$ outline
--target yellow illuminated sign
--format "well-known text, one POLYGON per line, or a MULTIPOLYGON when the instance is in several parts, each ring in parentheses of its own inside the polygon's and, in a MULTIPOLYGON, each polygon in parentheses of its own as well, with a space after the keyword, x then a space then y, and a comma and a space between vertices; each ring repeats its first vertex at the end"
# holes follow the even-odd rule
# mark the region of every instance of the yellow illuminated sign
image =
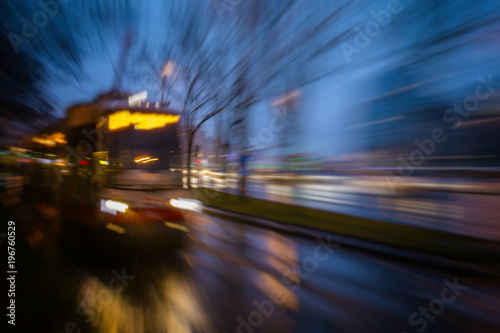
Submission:
POLYGON ((54 146, 57 144, 54 141, 50 140, 40 137, 35 136, 32 140, 33 142, 48 146, 54 146))
POLYGON ((160 128, 172 123, 177 123, 180 117, 179 115, 145 113, 137 112, 123 111, 119 111, 109 115, 108 129, 113 130, 117 130, 115 129, 125 128, 131 125, 134 125, 134 129, 139 130, 149 130, 157 128, 160 128))
POLYGON ((60 132, 56 132, 48 136, 47 139, 48 139, 60 144, 66 144, 65 136, 66 135, 60 132))
POLYGON ((65 136, 62 132, 57 132, 50 135, 48 135, 44 134, 42 137, 38 136, 34 136, 32 139, 33 142, 53 147, 57 144, 66 144, 65 136))

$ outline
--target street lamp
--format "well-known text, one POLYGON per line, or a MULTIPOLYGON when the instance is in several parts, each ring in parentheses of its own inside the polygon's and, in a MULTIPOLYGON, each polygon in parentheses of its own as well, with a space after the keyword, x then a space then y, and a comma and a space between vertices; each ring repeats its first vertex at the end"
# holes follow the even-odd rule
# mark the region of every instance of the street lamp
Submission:
POLYGON ((169 76, 173 73, 174 67, 174 63, 171 61, 167 61, 164 66, 163 69, 162 74, 162 78, 168 77, 169 76))

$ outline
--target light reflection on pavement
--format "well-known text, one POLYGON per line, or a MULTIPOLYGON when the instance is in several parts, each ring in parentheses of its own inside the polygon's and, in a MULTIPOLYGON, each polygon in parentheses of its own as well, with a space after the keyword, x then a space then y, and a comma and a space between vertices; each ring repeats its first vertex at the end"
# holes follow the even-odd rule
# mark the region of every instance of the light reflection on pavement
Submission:
POLYGON ((371 332, 416 332, 425 325, 420 313, 411 324, 410 316, 440 297, 446 285, 445 280, 466 286, 442 312, 426 321, 425 332, 495 331, 500 328, 497 306, 500 294, 498 278, 474 275, 465 272, 443 271, 438 267, 424 267, 367 252, 352 249, 342 244, 291 235, 210 216, 193 213, 187 215, 190 230, 188 243, 182 250, 174 252, 161 252, 154 258, 139 256, 133 258, 107 257, 103 253, 83 252, 63 249, 48 262, 31 269, 31 275, 41 277, 29 280, 30 289, 36 291, 28 295, 33 304, 49 304, 47 324, 50 332, 61 332, 69 322, 74 322, 85 332, 371 332))

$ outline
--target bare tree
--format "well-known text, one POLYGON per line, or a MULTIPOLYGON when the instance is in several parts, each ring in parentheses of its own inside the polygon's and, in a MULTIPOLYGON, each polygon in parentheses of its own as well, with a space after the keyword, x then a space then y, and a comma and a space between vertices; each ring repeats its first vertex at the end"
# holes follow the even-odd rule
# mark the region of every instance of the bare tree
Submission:
MULTIPOLYGON (((173 62, 176 72, 161 84, 162 88, 169 86, 183 92, 180 102, 186 140, 188 180, 190 186, 192 149, 196 132, 207 121, 225 110, 231 112, 236 120, 244 123, 249 109, 254 103, 284 94, 292 88, 303 86, 341 69, 344 64, 339 64, 325 74, 321 66, 331 49, 343 39, 352 34, 349 26, 342 26, 342 18, 351 8, 351 1, 332 4, 330 0, 311 3, 296 0, 280 1, 255 0, 240 3, 222 19, 209 1, 173 1, 166 6, 165 23, 166 39, 157 47, 157 63, 173 62), (287 86, 280 84, 286 78, 287 86)), ((149 50, 155 46, 145 42, 139 49, 150 58, 149 50)), ((237 140, 245 142, 245 134, 237 140)))

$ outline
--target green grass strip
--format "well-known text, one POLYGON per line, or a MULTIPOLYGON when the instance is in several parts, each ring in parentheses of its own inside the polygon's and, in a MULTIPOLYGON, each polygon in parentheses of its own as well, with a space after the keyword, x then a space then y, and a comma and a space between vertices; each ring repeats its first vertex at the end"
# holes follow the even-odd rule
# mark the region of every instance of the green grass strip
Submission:
POLYGON ((364 240, 418 251, 443 256, 454 259, 470 262, 489 262, 499 258, 500 246, 498 242, 445 232, 378 220, 325 211, 306 207, 247 197, 243 197, 236 195, 204 188, 195 189, 196 194, 207 206, 237 213, 303 227, 307 227, 364 240))

